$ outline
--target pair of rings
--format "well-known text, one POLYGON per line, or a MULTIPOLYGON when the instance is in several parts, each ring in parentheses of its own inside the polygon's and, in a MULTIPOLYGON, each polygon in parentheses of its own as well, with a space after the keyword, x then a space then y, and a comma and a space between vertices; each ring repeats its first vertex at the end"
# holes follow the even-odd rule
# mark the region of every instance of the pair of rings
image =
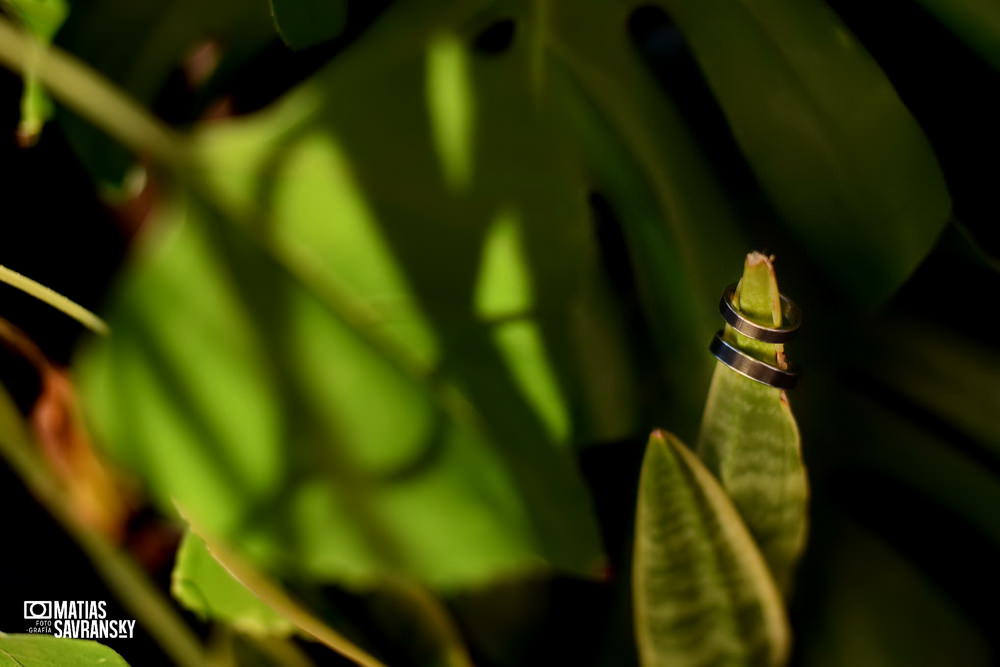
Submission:
MULTIPOLYGON (((798 372, 791 364, 786 368, 781 368, 752 357, 725 340, 722 329, 716 333, 709 347, 713 355, 721 362, 736 372, 752 380, 770 386, 783 389, 793 388, 798 381, 798 372)), ((739 312, 732 303, 732 298, 735 292, 736 284, 726 287, 719 304, 720 312, 727 324, 740 334, 765 343, 783 343, 790 339, 799 329, 801 322, 801 315, 799 309, 793 301, 781 294, 781 302, 783 327, 768 327, 752 321, 739 312)))

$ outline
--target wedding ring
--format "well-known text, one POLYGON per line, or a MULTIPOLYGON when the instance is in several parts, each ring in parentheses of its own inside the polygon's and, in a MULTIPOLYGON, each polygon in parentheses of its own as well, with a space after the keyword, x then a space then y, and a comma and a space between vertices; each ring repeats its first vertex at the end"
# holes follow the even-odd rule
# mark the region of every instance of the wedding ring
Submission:
POLYGON ((780 296, 784 327, 768 327, 754 322, 746 317, 735 308, 732 303, 732 297, 735 292, 736 284, 732 284, 726 288, 720 301, 719 306, 720 312, 727 323, 742 335, 765 343, 783 343, 792 337, 799 328, 801 323, 801 317, 799 309, 795 303, 783 295, 780 296))
POLYGON ((754 381, 776 388, 787 389, 794 387, 798 379, 798 373, 793 367, 783 369, 759 360, 745 353, 723 339, 723 331, 719 330, 711 342, 709 349, 718 360, 736 372, 754 381))

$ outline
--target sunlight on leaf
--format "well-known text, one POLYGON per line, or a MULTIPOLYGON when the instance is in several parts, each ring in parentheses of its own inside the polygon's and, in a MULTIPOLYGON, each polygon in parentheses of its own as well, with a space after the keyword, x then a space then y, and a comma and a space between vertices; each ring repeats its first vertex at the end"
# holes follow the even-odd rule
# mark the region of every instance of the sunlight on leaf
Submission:
MULTIPOLYGON (((420 388, 376 355, 316 303, 316 299, 260 262, 238 236, 228 239, 222 253, 204 229, 211 223, 194 218, 169 231, 155 256, 141 263, 119 298, 121 333, 80 368, 92 414, 106 442, 149 479, 165 507, 177 497, 216 533, 236 543, 269 568, 366 587, 402 573, 441 586, 468 585, 495 573, 541 568, 540 543, 516 489, 523 472, 513 473, 472 424, 448 423, 420 388), (243 285, 255 285, 253 311, 244 307, 246 294, 232 290, 228 271, 243 285), (284 339, 295 345, 274 347, 267 342, 284 339)), ((554 535, 567 551, 554 552, 560 565, 588 571, 593 560, 583 528, 561 512, 562 525, 554 535), (584 537, 562 537, 566 531, 584 537)), ((550 490, 568 470, 554 457, 535 450, 531 464, 548 472, 541 478, 550 490)))
POLYGON ((484 241, 481 263, 475 289, 476 312, 484 319, 499 319, 525 315, 534 305, 530 269, 527 264, 521 229, 522 221, 515 211, 504 210, 499 213, 491 224, 484 241))
POLYGON ((512 370, 519 385, 537 412, 554 442, 565 442, 569 435, 570 418, 566 410, 566 402, 552 370, 547 361, 543 343, 538 325, 527 319, 500 322, 496 327, 494 335, 498 348, 512 370))
POLYGON ((474 142, 475 98, 471 82, 467 50, 458 38, 451 34, 439 34, 432 39, 427 56, 427 88, 428 112, 432 124, 436 150, 440 158, 445 179, 454 191, 459 192, 466 189, 472 177, 474 142))

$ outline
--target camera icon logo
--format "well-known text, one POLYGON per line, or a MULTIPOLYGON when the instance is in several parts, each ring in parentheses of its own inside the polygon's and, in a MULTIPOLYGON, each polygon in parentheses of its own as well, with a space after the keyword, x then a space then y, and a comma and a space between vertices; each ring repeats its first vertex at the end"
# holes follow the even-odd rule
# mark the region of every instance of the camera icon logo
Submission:
POLYGON ((52 618, 52 601, 24 601, 24 618, 31 620, 43 620, 52 618))

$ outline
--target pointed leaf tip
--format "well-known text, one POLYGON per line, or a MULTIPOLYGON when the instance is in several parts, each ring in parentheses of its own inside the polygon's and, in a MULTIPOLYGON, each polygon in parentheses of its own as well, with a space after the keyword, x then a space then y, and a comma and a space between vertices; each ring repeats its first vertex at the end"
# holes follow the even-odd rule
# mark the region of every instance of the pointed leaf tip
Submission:
POLYGON ((633 579, 636 636, 642 665, 669 665, 677 667, 714 664, 783 665, 788 651, 789 633, 780 596, 759 551, 723 490, 700 462, 674 435, 658 430, 651 433, 642 469, 637 510, 633 579))
MULTIPOLYGON (((785 392, 744 378, 721 363, 717 363, 704 410, 697 448, 698 455, 718 479, 759 545, 780 588, 788 592, 796 563, 804 547, 807 533, 808 481, 801 455, 800 433, 785 392)), ((757 252, 746 255, 744 271, 733 303, 745 316, 767 325, 778 325, 782 321, 779 289, 774 269, 774 258, 757 252)), ((769 363, 785 366, 784 345, 755 341, 726 326, 725 338, 748 354, 769 363)))

